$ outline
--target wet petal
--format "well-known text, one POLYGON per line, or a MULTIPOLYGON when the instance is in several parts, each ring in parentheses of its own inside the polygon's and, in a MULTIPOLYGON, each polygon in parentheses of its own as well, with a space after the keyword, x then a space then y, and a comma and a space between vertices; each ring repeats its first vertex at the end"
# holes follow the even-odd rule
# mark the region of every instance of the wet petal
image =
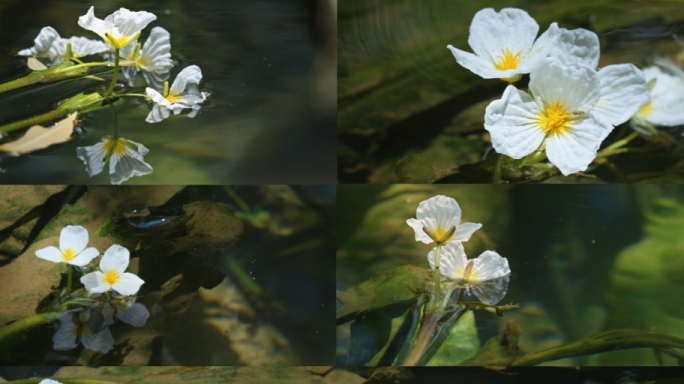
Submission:
MULTIPOLYGON (((465 268, 468 261, 462 245, 460 242, 451 242, 441 247, 440 256, 440 274, 450 279, 458 279, 463 278, 465 268)), ((434 271, 435 264, 436 249, 435 247, 428 255, 428 259, 430 266, 434 271)))
POLYGON ((60 38, 59 34, 53 28, 48 26, 41 29, 38 36, 34 39, 34 47, 22 50, 17 53, 18 55, 22 56, 49 57, 49 51, 54 41, 60 38))
POLYGON ((87 230, 81 226, 73 226, 69 225, 62 229, 60 236, 60 250, 65 254, 67 249, 71 249, 74 253, 74 256, 82 252, 86 247, 88 243, 89 238, 87 230))
POLYGON ((85 287, 88 292, 95 293, 103 293, 109 291, 111 288, 111 286, 103 282, 105 275, 98 271, 83 275, 80 280, 85 287))
POLYGON ((650 101, 638 112, 636 116, 654 125, 663 126, 674 126, 684 124, 684 91, 684 80, 679 77, 671 75, 662 71, 657 67, 648 67, 643 70, 647 82, 651 81, 655 79, 655 83, 650 92, 650 101))
POLYGON ((170 88, 170 94, 181 95, 184 91, 188 83, 189 84, 199 84, 202 78, 202 73, 199 67, 195 65, 193 65, 183 69, 177 76, 170 88))
POLYGON ((56 332, 53 336, 53 341, 54 349, 59 351, 64 350, 70 350, 75 348, 79 345, 76 342, 76 336, 74 335, 74 331, 75 325, 73 321, 71 313, 66 313, 59 318, 60 325, 56 332))
POLYGON ((596 157, 598 149, 601 143, 614 127, 606 121, 598 117, 594 117, 591 113, 587 113, 581 118, 574 121, 572 127, 565 133, 548 137, 546 141, 546 153, 550 162, 560 169, 563 175, 567 175, 586 170, 588 166, 596 157))
POLYGON ((407 224, 413 228, 415 233, 415 240, 428 244, 432 243, 433 241, 423 230, 423 224, 421 221, 414 219, 407 219, 407 224))
POLYGON ((120 68, 121 70, 121 74, 124 79, 128 84, 129 88, 134 86, 135 76, 137 75, 138 71, 134 66, 124 66, 120 68))
POLYGON ((109 29, 103 20, 98 18, 94 16, 94 8, 92 5, 86 14, 86 15, 79 17, 78 21, 78 25, 85 29, 92 31, 104 38, 105 37, 105 33, 109 32, 109 29))
POLYGON ((477 230, 483 226, 479 223, 464 223, 457 226, 457 227, 452 239, 454 241, 464 242, 469 240, 473 233, 477 230))
POLYGON ((483 281, 495 279, 510 274, 510 270, 508 262, 506 258, 502 257, 497 253, 493 251, 485 251, 477 258, 473 260, 473 269, 470 275, 477 281, 483 281))
POLYGON ((451 45, 446 46, 452 53, 458 64, 469 70, 475 74, 485 79, 490 79, 508 77, 515 75, 518 71, 514 70, 510 70, 502 71, 495 68, 491 62, 471 53, 457 49, 451 45))
POLYGON ((170 110, 165 107, 161 107, 158 105, 154 105, 153 108, 147 116, 145 121, 149 123, 156 123, 162 121, 170 116, 170 110))
POLYGON ((522 158, 538 149, 545 138, 545 134, 537 122, 538 116, 541 111, 537 102, 528 94, 509 85, 506 89, 501 99, 491 102, 486 109, 485 116, 485 129, 490 132, 493 146, 496 151, 516 159, 522 158))
POLYGON ((597 68, 600 54, 600 45, 598 37, 595 32, 580 28, 572 30, 561 28, 558 40, 551 51, 550 55, 557 59, 564 64, 582 64, 594 69, 597 68))
POLYGON ((107 141, 103 139, 101 142, 89 147, 77 147, 77 157, 83 161, 86 166, 86 170, 91 177, 92 177, 102 172, 105 163, 104 159, 106 152, 104 146, 107 141))
POLYGON ((161 27, 156 27, 152 29, 149 37, 144 44, 141 50, 141 56, 145 64, 141 67, 146 71, 154 71, 158 73, 164 72, 168 73, 173 65, 171 61, 171 56, 170 51, 171 47, 170 40, 170 35, 168 31, 161 27))
POLYGON ((122 295, 127 296, 133 295, 137 293, 144 281, 134 274, 130 273, 123 273, 119 278, 118 282, 111 287, 122 295))
POLYGON ((482 303, 490 305, 496 305, 506 294, 511 275, 505 275, 505 276, 471 285, 469 289, 482 303))
POLYGON ((38 384, 61 384, 63 383, 54 380, 48 379, 44 379, 38 384))
POLYGON ((140 327, 144 325, 149 317, 150 313, 144 305, 140 303, 135 303, 129 308, 124 311, 120 312, 117 316, 120 320, 135 327, 140 327))
POLYGON ((85 348, 99 353, 106 353, 111 350, 114 344, 114 339, 112 334, 108 327, 96 334, 91 334, 83 335, 82 342, 85 348))
POLYGON ((73 53, 75 57, 80 57, 102 53, 106 52, 111 48, 107 45, 101 41, 89 39, 84 37, 72 37, 66 40, 71 44, 73 53))
POLYGON ((118 185, 134 176, 141 176, 149 174, 154 170, 148 163, 144 162, 143 156, 149 152, 149 150, 141 144, 123 139, 121 139, 134 146, 136 150, 132 149, 126 145, 125 152, 122 156, 114 155, 110 160, 110 172, 112 185, 118 185))
POLYGON ((520 66, 516 71, 520 73, 530 73, 543 65, 545 60, 555 45, 560 35, 560 31, 556 23, 554 22, 549 27, 536 41, 529 53, 522 58, 520 66))
POLYGON ((598 72, 601 85, 601 96, 598 102, 591 111, 596 115, 599 115, 615 126, 619 125, 630 119, 634 115, 649 101, 649 94, 645 78, 642 72, 632 64, 618 64, 604 67, 598 72))
POLYGON ((416 212, 416 218, 422 222, 426 227, 436 235, 439 235, 449 231, 451 228, 459 226, 461 218, 461 210, 455 199, 443 195, 439 195, 431 198, 420 203, 416 212))
POLYGON ((547 58, 544 65, 536 71, 531 73, 529 87, 532 94, 543 101, 545 108, 559 103, 568 111, 590 111, 601 97, 600 82, 597 72, 592 68, 580 64, 570 65, 565 65, 556 59, 547 58))
POLYGON ((115 271, 119 275, 124 273, 129 263, 130 257, 130 253, 127 248, 116 244, 107 249, 100 262, 100 270, 105 273, 111 271, 115 271))
POLYGON ((477 12, 470 26, 470 32, 468 42, 475 53, 483 59, 489 59, 493 66, 496 61, 496 56, 501 54, 502 50, 509 49, 512 53, 521 52, 525 54, 531 49, 539 29, 538 23, 525 11, 513 8, 505 8, 497 13, 490 7, 477 12))
POLYGON ((80 253, 69 262, 69 264, 83 267, 87 265, 95 258, 101 253, 95 248, 91 247, 86 249, 80 253))
POLYGON ((36 256, 42 259, 57 263, 65 262, 62 252, 57 248, 53 246, 52 246, 38 250, 35 252, 36 256))
POLYGON ((112 25, 118 34, 114 33, 117 38, 126 36, 130 37, 136 35, 150 23, 157 19, 154 14, 144 11, 131 11, 125 8, 121 8, 105 18, 105 23, 112 25))

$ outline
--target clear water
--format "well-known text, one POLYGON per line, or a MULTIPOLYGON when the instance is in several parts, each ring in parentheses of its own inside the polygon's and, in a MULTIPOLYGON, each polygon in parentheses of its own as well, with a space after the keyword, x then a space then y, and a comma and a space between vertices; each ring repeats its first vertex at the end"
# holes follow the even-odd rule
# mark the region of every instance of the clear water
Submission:
MULTIPOLYGON (((128 184, 165 184, 278 183, 325 183, 334 180, 334 101, 320 95, 334 94, 334 83, 326 82, 329 73, 334 73, 334 57, 329 65, 331 51, 324 45, 330 41, 332 12, 305 1, 266 1, 138 2, 127 1, 103 2, 43 1, 28 7, 20 1, 3 1, 0 5, 0 45, 5 49, 0 58, 0 80, 11 79, 27 72, 24 59, 13 57, 10 52, 29 47, 42 27, 50 25, 63 37, 82 36, 94 39, 98 36, 77 26, 77 20, 93 4, 96 16, 103 18, 120 7, 151 12, 158 17, 143 33, 141 41, 145 40, 151 27, 162 26, 171 33, 172 58, 179 63, 173 68, 170 80, 185 66, 198 65, 204 73, 200 89, 212 93, 194 120, 180 115, 156 124, 148 124, 144 120, 151 107, 138 99, 127 99, 116 103, 120 136, 144 144, 151 152, 144 158, 155 169, 151 175, 129 179, 128 184)), ((76 147, 93 145, 113 130, 112 111, 109 107, 81 116, 83 132, 70 142, 19 158, 0 156, 0 183, 69 184, 110 184, 109 176, 103 173, 93 178, 88 177, 83 164, 76 156, 76 147)), ((101 89, 104 85, 93 81, 78 80, 0 95, 0 125, 48 111, 64 98, 85 90, 101 89)), ((144 92, 145 81, 139 75, 135 91, 144 92)))

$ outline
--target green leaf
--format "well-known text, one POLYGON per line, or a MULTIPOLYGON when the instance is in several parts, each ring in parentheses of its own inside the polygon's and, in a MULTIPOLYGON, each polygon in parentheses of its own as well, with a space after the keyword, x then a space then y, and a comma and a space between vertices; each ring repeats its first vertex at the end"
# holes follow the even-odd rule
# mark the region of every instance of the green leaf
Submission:
POLYGON ((428 278, 428 269, 412 266, 404 266, 386 271, 355 287, 345 291, 337 292, 338 305, 337 312, 338 324, 343 323, 350 320, 349 316, 362 312, 380 308, 400 302, 415 299, 417 295, 417 290, 424 288, 428 278))
POLYGON ((469 311, 452 327, 444 341, 435 354, 428 362, 427 366, 454 366, 474 356, 478 350, 480 346, 475 320, 474 311, 469 311))

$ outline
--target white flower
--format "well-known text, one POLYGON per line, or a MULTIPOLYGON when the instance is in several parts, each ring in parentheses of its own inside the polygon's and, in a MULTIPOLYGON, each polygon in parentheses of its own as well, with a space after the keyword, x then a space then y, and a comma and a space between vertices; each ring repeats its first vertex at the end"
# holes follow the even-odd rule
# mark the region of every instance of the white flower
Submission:
POLYGON ((50 261, 58 263, 65 263, 81 267, 87 265, 96 257, 100 254, 98 250, 92 247, 86 248, 89 238, 87 230, 81 226, 69 226, 62 229, 60 236, 60 249, 53 246, 41 249, 35 252, 37 257, 50 261))
POLYGON ((68 350, 76 348, 81 341, 86 349, 101 353, 106 353, 114 346, 114 339, 109 329, 105 328, 95 333, 91 329, 89 323, 91 315, 91 311, 66 313, 59 318, 60 326, 53 337, 54 350, 68 350))
MULTIPOLYGON (((464 286, 486 304, 493 305, 501 299, 505 293, 508 281, 507 277, 511 272, 506 258, 502 257, 493 251, 486 251, 474 259, 468 259, 461 242, 452 242, 441 248, 440 261, 440 274, 448 279, 456 281, 464 286)), ((434 248, 427 257, 431 267, 434 271, 436 250, 434 248)))
POLYGON ((149 174, 153 171, 152 167, 144 161, 144 157, 149 151, 146 147, 141 144, 121 138, 115 138, 111 136, 104 136, 101 142, 89 147, 77 147, 77 157, 85 163, 87 171, 91 177, 101 173, 104 168, 105 163, 109 160, 109 172, 112 184, 118 185, 134 176, 141 176, 149 174))
POLYGON ((193 118, 201 108, 200 103, 204 102, 209 95, 209 93, 199 91, 198 85, 202 77, 201 69, 196 64, 183 69, 177 76, 170 88, 168 95, 164 96, 152 88, 147 88, 146 93, 152 99, 155 104, 152 110, 146 118, 146 122, 153 123, 159 122, 169 117, 171 110, 177 115, 185 108, 193 109, 187 116, 193 118))
POLYGON ((49 57, 53 66, 69 60, 86 56, 105 52, 110 49, 107 45, 100 41, 93 40, 82 37, 72 37, 68 39, 61 38, 54 40, 49 50, 49 57), (67 44, 71 44, 71 55, 67 50, 67 44))
POLYGON ((531 94, 521 91, 510 85, 506 89, 501 99, 491 102, 485 111, 485 128, 490 132, 493 145, 496 151, 516 159, 520 159, 545 145, 547 158, 565 175, 585 170, 595 157, 600 144, 613 129, 613 125, 603 117, 591 111, 601 96, 600 80, 595 69, 582 65, 564 65, 549 57, 544 66, 531 73, 529 86, 531 94))
POLYGON ((135 327, 140 327, 145 324, 150 315, 149 311, 144 304, 134 302, 137 298, 133 297, 118 296, 109 302, 109 305, 105 306, 105 325, 113 324, 113 314, 120 320, 135 327))
POLYGON ((643 69, 643 72, 649 84, 653 84, 650 90, 650 100, 637 112, 632 121, 632 126, 637 128, 645 123, 657 126, 673 126, 684 125, 684 79, 664 72, 659 68, 654 66, 643 69))
POLYGON ((38 384, 61 384, 63 383, 54 380, 48 379, 44 379, 38 384))
MULTIPOLYGON (((646 82, 644 75, 634 64, 617 64, 606 66, 597 71, 601 90, 599 101, 593 107, 592 111, 596 116, 600 116, 615 126, 619 125, 629 120, 648 100, 648 94, 646 82)), ((595 33, 585 29, 568 30, 561 27, 559 39, 548 56, 558 59, 563 64, 581 64, 596 70, 598 65, 600 53, 600 45, 598 37, 595 33)))
POLYGON ((52 44, 56 40, 60 38, 60 36, 53 27, 48 26, 41 29, 38 36, 34 40, 34 47, 21 50, 17 54, 21 56, 40 57, 49 57, 49 51, 52 44))
POLYGON ((469 240, 473 232, 481 228, 482 224, 476 223, 460 223, 461 219, 461 210, 457 202, 452 198, 441 195, 438 195, 419 203, 416 213, 417 219, 408 219, 407 224, 413 228, 415 232, 415 240, 428 244, 435 242, 442 244, 452 241, 460 242, 469 240))
POLYGON ((94 16, 94 7, 91 6, 86 15, 79 17, 78 24, 85 29, 90 30, 102 37, 106 43, 116 49, 120 49, 137 40, 140 35, 140 31, 153 21, 156 20, 156 16, 151 13, 143 11, 137 12, 132 12, 125 8, 121 8, 103 20, 94 16))
POLYGON ((106 251, 99 264, 100 271, 92 272, 81 277, 81 281, 84 285, 87 291, 94 293, 102 293, 113 289, 121 295, 128 296, 136 294, 144 281, 134 274, 125 272, 130 260, 130 253, 126 248, 115 244, 106 251))
POLYGON ((169 78, 170 70, 173 65, 170 52, 171 47, 170 42, 170 33, 161 27, 156 27, 152 29, 149 37, 144 44, 141 49, 135 44, 131 44, 123 48, 120 52, 120 56, 125 59, 133 62, 134 66, 125 66, 121 68, 122 74, 132 88, 134 84, 135 75, 141 70, 148 85, 158 90, 162 90, 162 84, 169 78))
POLYGON ((523 10, 512 8, 504 8, 498 13, 491 8, 486 8, 477 12, 470 26, 470 32, 468 42, 475 54, 463 51, 448 45, 449 48, 459 64, 476 74, 486 79, 493 78, 499 78, 509 81, 517 81, 522 74, 531 72, 540 66, 557 39, 558 33, 557 23, 552 23, 549 28, 535 41, 539 28, 538 24, 523 10))

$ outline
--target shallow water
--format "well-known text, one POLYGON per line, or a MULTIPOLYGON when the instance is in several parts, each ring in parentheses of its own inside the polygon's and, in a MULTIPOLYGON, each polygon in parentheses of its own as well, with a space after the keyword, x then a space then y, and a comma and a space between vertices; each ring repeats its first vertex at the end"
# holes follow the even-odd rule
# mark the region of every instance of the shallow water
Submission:
MULTIPOLYGON (((176 116, 154 125, 143 121, 151 108, 141 99, 126 99, 116 103, 120 136, 144 144, 151 152, 144 158, 155 169, 151 175, 129 179, 128 184, 172 184, 176 183, 219 184, 228 182, 249 183, 323 183, 333 181, 335 105, 324 94, 334 94, 334 83, 325 82, 336 69, 328 64, 330 51, 324 44, 329 41, 332 15, 323 2, 305 1, 265 1, 144 2, 118 1, 97 2, 45 1, 28 8, 21 1, 3 1, 0 5, 0 45, 5 49, 0 58, 0 79, 9 79, 25 73, 24 59, 13 57, 9 52, 32 46, 33 40, 43 26, 51 25, 62 37, 83 36, 94 39, 98 36, 77 26, 77 19, 94 4, 96 16, 102 18, 120 7, 151 12, 158 18, 143 31, 141 41, 145 40, 150 28, 161 25, 171 33, 172 59, 178 62, 171 72, 170 83, 181 69, 190 65, 199 65, 204 75, 199 89, 212 93, 197 117, 176 116)), ((0 157, 0 180, 4 183, 52 183, 109 184, 109 175, 101 174, 89 179, 82 162, 76 156, 75 147, 94 145, 102 136, 112 134, 113 118, 109 106, 81 116, 83 133, 68 143, 19 158, 0 157)), ((79 91, 102 87, 98 82, 80 80, 0 95, 0 124, 51 110, 55 103, 79 91)), ((145 81, 138 75, 135 91, 144 92, 145 81)))
MULTIPOLYGON (((501 333, 506 321, 514 320, 522 329, 519 345, 524 354, 576 341, 608 330, 631 329, 656 332, 684 339, 684 317, 676 297, 684 291, 682 245, 684 190, 678 186, 516 186, 430 186, 426 185, 348 186, 339 187, 339 238, 337 268, 337 290, 345 290, 395 267, 407 265, 429 268, 426 255, 435 246, 416 242, 413 231, 404 221, 414 217, 419 202, 440 194, 456 198, 463 212, 462 222, 476 222, 484 225, 464 246, 469 258, 474 258, 486 250, 494 250, 508 259, 511 271, 509 289, 499 304, 519 303, 521 308, 505 311, 503 318, 484 311, 475 311, 477 333, 481 344, 501 333)), ((650 348, 637 348, 628 350, 550 361, 544 365, 659 365, 650 348)), ((338 327, 338 363, 344 365, 349 361, 349 323, 338 327)), ((667 355, 661 364, 675 366, 678 362, 667 355)), ((394 318, 404 313, 388 307, 387 312, 395 311, 394 318)))

